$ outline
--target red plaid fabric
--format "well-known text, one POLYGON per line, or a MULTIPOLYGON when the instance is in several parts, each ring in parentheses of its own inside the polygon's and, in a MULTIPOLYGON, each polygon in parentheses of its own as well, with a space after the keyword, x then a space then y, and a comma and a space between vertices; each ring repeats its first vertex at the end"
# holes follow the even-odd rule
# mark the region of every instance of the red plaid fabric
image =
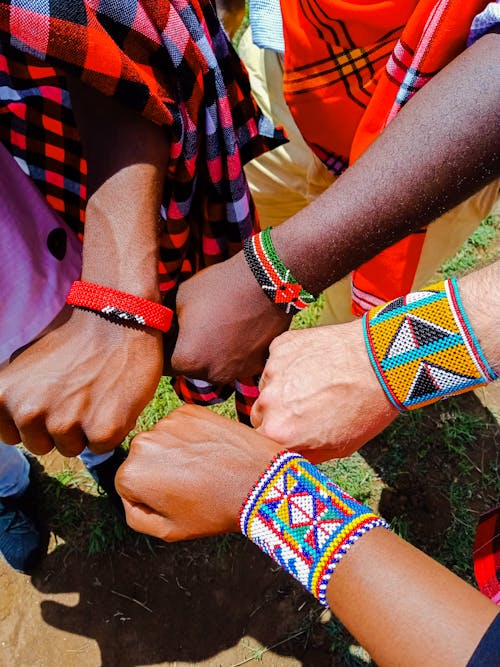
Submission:
MULTIPOLYGON (((247 75, 220 25, 210 0, 125 0, 117 4, 106 0, 37 0, 21 2, 0 0, 0 139, 24 171, 30 175, 48 202, 83 239, 86 199, 86 166, 67 88, 68 74, 168 129, 171 139, 162 215, 163 222, 160 246, 160 287, 166 305, 173 305, 175 286, 201 268, 226 259, 241 249, 242 241, 256 229, 255 211, 241 165, 285 140, 284 135, 264 117, 252 99, 247 75)), ((204 402, 204 391, 197 397, 204 402)), ((227 388, 218 392, 225 397, 227 388)))

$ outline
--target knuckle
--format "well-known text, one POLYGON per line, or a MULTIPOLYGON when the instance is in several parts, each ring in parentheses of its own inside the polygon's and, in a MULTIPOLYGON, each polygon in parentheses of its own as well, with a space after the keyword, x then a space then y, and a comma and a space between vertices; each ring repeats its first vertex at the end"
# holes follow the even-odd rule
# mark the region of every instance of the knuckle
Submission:
POLYGON ((25 429, 30 427, 34 425, 43 414, 41 410, 34 406, 29 404, 25 404, 17 410, 13 416, 13 418, 19 428, 25 429))
POLYGON ((201 406, 193 404, 184 404, 171 413, 171 417, 175 419, 182 416, 193 417, 200 414, 200 410, 205 410, 201 406))
POLYGON ((164 541, 170 543, 178 541, 183 538, 170 527, 167 528, 163 528, 160 532, 159 530, 157 536, 164 541))
MULTIPOLYGON (((135 513, 125 505, 125 517, 127 525, 133 530, 137 532, 141 532, 140 525, 138 520, 136 520, 135 513)), ((117 489, 119 494, 121 494, 117 487, 117 489)))
POLYGON ((197 354, 195 350, 183 343, 183 341, 179 341, 175 348, 171 358, 172 367, 179 373, 183 373, 185 372, 192 373, 197 375, 204 370, 200 363, 201 353, 197 354))
POLYGON ((77 456, 84 450, 85 446, 83 442, 79 443, 76 442, 63 445, 58 445, 58 449, 61 454, 69 458, 77 456))
POLYGON ((288 344, 289 341, 294 339, 294 335, 298 332, 294 331, 285 331, 275 338, 272 344, 272 346, 276 349, 284 345, 288 344))
POLYGON ((115 478, 115 487, 120 496, 127 496, 131 485, 130 479, 131 475, 131 466, 130 462, 126 461, 120 466, 117 472, 115 478))
POLYGON ((273 411, 274 404, 276 399, 272 381, 268 381, 265 385, 261 391, 255 405, 259 404, 258 405, 258 409, 261 410, 263 415, 273 411))
POLYGON ((59 418, 52 417, 46 421, 47 430, 49 434, 55 437, 62 438, 69 436, 74 429, 76 425, 75 421, 70 421, 59 418))
POLYGON ((291 430, 288 426, 287 423, 281 420, 272 419, 268 417, 268 419, 264 418, 259 428, 259 432, 274 441, 281 443, 291 442, 291 430))
POLYGON ((105 452, 113 449, 120 444, 126 435, 120 431, 107 427, 90 431, 86 433, 89 443, 91 443, 91 448, 99 452, 105 452))
POLYGON ((48 454, 53 449, 53 445, 49 441, 45 442, 28 443, 24 442, 22 443, 28 451, 37 456, 48 454))
MULTIPOLYGON (((141 431, 133 437, 130 443, 130 449, 136 452, 150 445, 152 440, 151 431, 141 431)), ((160 422, 158 422, 154 425, 153 430, 157 429, 160 422)))

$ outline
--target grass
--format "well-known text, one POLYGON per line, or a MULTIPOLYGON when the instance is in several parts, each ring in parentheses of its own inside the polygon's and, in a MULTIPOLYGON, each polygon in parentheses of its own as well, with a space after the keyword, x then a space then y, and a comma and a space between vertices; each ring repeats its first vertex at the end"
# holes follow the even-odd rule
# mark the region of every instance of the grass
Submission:
POLYGON ((441 272, 444 278, 448 278, 461 275, 470 271, 479 265, 500 258, 500 244, 494 241, 498 239, 500 232, 500 215, 492 215, 484 220, 464 244, 454 257, 444 263, 441 272))
MULTIPOLYGON (((476 523, 481 511, 490 508, 500 496, 500 429, 490 414, 481 407, 472 394, 400 416, 388 429, 363 450, 349 458, 322 464, 323 471, 358 500, 382 511, 397 533, 422 549, 467 580, 472 581, 472 548, 476 523)), ((123 548, 124 543, 142 549, 149 546, 147 538, 137 537, 114 519, 105 500, 97 496, 92 480, 84 471, 75 476, 69 469, 43 478, 44 508, 54 534, 58 536, 55 545, 66 542, 79 553, 90 555, 123 548)), ((499 245, 500 221, 498 217, 485 220, 454 258, 442 267, 443 276, 459 275, 482 263, 500 256, 499 245)), ((368 665, 371 660, 334 618, 324 626, 329 638, 331 652, 346 665, 368 665)), ((180 404, 168 380, 163 378, 154 398, 139 419, 136 431, 150 428, 155 422, 180 404)), ((237 551, 238 537, 224 536, 211 541, 200 541, 200 558, 226 559, 237 551)), ((294 318, 293 328, 314 326, 323 306, 320 301, 294 318)), ((259 662, 272 647, 249 647, 249 662, 259 662)), ((212 409, 230 418, 235 418, 234 402, 230 400, 212 409)), ((309 642, 310 628, 301 626, 296 630, 296 641, 309 642)), ((295 638, 292 631, 287 641, 295 638)), ((124 443, 129 443, 133 432, 124 443)))

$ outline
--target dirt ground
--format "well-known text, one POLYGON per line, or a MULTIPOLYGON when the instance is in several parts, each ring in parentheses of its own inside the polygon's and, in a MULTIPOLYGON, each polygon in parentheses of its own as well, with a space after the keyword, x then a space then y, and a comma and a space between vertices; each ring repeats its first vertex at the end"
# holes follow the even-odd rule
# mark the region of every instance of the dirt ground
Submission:
MULTIPOLYGON (((148 665, 227 667, 258 662, 265 667, 342 665, 329 651, 331 641, 320 618, 322 608, 250 543, 238 536, 173 545, 138 538, 125 543, 122 550, 92 557, 83 555, 72 548, 70 536, 59 533, 56 541, 52 535, 48 555, 33 577, 18 574, 0 562, 0 665, 7 667, 136 667, 148 665), (259 657, 259 649, 274 647, 265 654, 259 657)), ((84 509, 88 503, 101 503, 103 512, 109 512, 107 501, 61 485, 57 491, 61 507, 77 495, 84 509)), ((46 470, 53 472, 69 463, 55 453, 40 459, 46 470)), ((71 461, 71 466, 77 471, 80 462, 71 461)))
MULTIPOLYGON (((19 575, 0 562, 0 667, 141 667, 149 665, 177 667, 235 667, 248 664, 266 667, 336 667, 365 664, 369 659, 346 634, 336 635, 320 607, 304 590, 241 536, 235 536, 171 545, 130 535, 121 548, 89 557, 73 546, 73 536, 78 533, 78 526, 65 530, 66 519, 57 523, 56 511, 48 555, 33 577, 19 575)), ((456 479, 456 471, 446 453, 430 450, 424 468, 418 460, 418 449, 411 442, 402 455, 401 471, 382 492, 379 509, 387 519, 404 516, 410 521, 412 541, 435 556, 453 518, 447 490, 456 479)), ((62 510, 76 502, 86 517, 109 513, 108 501, 50 479, 52 494, 62 510)), ((488 425, 469 453, 476 477, 499 457, 500 430, 490 411, 488 425)), ((391 451, 381 437, 362 451, 367 463, 384 479, 391 451)), ((56 452, 40 460, 47 473, 70 467, 77 477, 79 461, 62 459, 56 452)), ((478 397, 496 412, 500 404, 500 387, 499 383, 478 397)), ((477 396, 460 397, 464 408, 478 414, 486 414, 477 396)), ((470 507, 479 514, 491 500, 491 495, 474 499, 470 507)), ((432 435, 432 420, 422 438, 432 435)), ((464 559, 470 564, 469 546, 464 559)))
MULTIPOLYGON (((242 540, 236 549, 238 562, 216 557, 213 562, 194 558, 189 547, 156 546, 152 552, 115 553, 86 560, 71 555, 64 545, 48 557, 39 572, 32 578, 16 574, 0 565, 0 664, 19 667, 75 667, 165 665, 229 666, 238 664, 253 655, 252 647, 271 646, 297 634, 301 619, 307 621, 311 606, 306 596, 282 574, 273 572, 268 563, 253 547, 242 540)), ((329 661, 328 638, 318 623, 318 637, 306 651, 300 650, 300 636, 268 653, 260 664, 281 666, 341 664, 329 661)))

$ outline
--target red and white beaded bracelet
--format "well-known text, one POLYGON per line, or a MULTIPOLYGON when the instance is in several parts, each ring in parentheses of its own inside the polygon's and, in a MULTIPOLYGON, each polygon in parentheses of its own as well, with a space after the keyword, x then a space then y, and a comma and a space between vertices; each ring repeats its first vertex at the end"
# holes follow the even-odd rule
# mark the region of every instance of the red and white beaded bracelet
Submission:
POLYGON ((173 316, 172 310, 162 305, 140 297, 111 288, 88 282, 77 280, 72 285, 66 299, 67 303, 73 306, 94 311, 117 321, 127 322, 146 327, 151 327, 166 333, 170 328, 173 316))

